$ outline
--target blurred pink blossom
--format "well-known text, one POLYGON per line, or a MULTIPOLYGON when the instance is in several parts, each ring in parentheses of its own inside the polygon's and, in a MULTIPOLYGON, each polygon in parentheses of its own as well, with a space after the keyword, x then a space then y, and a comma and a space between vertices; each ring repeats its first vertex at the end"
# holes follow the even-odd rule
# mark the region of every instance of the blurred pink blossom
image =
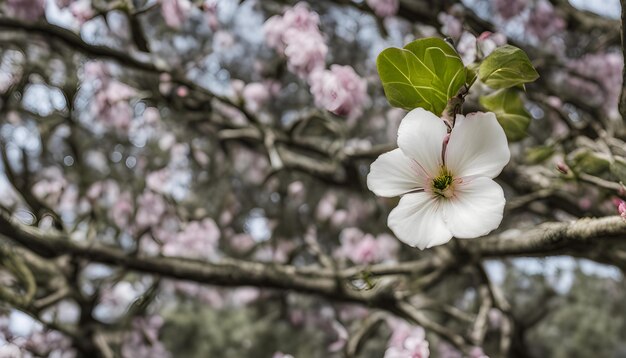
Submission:
POLYGON ((499 32, 495 33, 485 31, 476 39, 477 43, 478 55, 481 59, 487 56, 492 52, 498 47, 503 45, 507 43, 507 39, 505 35, 499 32))
POLYGON ((545 40, 557 33, 565 28, 565 21, 560 17, 556 13, 553 6, 546 0, 539 0, 531 11, 526 24, 528 31, 540 40, 545 40))
POLYGON ((475 36, 468 32, 463 32, 459 40, 457 45, 457 49, 462 59, 464 65, 466 66, 475 62, 477 54, 477 40, 475 36))
POLYGON ((362 113, 363 107, 367 99, 367 86, 366 81, 359 76, 351 66, 332 65, 329 70, 319 71, 315 72, 310 76, 309 81, 316 105, 340 116, 346 116, 352 118, 358 117, 362 113))
POLYGON ((218 0, 206 0, 202 5, 202 9, 204 12, 209 28, 213 31, 217 31, 219 27, 218 10, 218 0))
POLYGON ((426 341, 425 332, 423 328, 419 326, 411 326, 407 323, 398 319, 389 319, 388 321, 389 325, 393 331, 388 343, 388 348, 385 352, 384 358, 427 358, 430 354, 428 341, 426 341))
POLYGON ((132 330, 126 334, 122 343, 122 358, 169 358, 171 355, 159 339, 159 332, 164 322, 162 317, 158 316, 150 316, 146 317, 137 317, 133 319, 132 326, 132 330))
POLYGON ((192 221, 186 224, 183 230, 174 237, 166 238, 163 248, 163 254, 167 256, 177 256, 193 258, 199 258, 210 259, 215 257, 218 241, 220 237, 220 231, 213 219, 206 218, 201 221, 192 221))
POLYGON ((587 100, 603 107, 603 108, 610 117, 615 118, 619 117, 618 106, 621 89, 623 62, 622 56, 616 52, 602 53, 588 54, 581 58, 570 61, 567 65, 570 69, 579 73, 581 77, 574 75, 566 75, 565 79, 572 94, 589 93, 589 95, 584 96, 587 100))
POLYGON ((131 200, 131 196, 129 192, 125 192, 120 195, 110 211, 111 218, 117 227, 121 229, 126 229, 130 223, 132 213, 134 209, 133 204, 131 200))
POLYGON ((192 9, 192 3, 188 0, 161 0, 161 13, 165 21, 168 26, 176 29, 180 28, 184 22, 188 19, 192 9))
POLYGON ((81 25, 95 16, 95 12, 91 6, 91 0, 79 0, 71 3, 69 7, 71 13, 78 22, 81 25))
POLYGON ((622 201, 624 200, 619 200, 617 204, 617 209, 618 213, 622 218, 626 219, 626 202, 622 201))
POLYGON ((288 31, 285 35, 286 46, 284 52, 287 59, 287 65, 289 70, 304 79, 316 71, 322 69, 325 64, 325 59, 328 49, 321 34, 317 32, 288 31))
POLYGON ((9 16, 17 18, 22 20, 29 21, 36 21, 43 17, 45 10, 45 0, 6 0, 5 4, 6 10, 9 16))
POLYGON ((351 227, 343 229, 340 234, 340 247, 336 252, 336 256, 343 257, 350 259, 353 263, 360 264, 369 264, 392 260, 395 256, 399 247, 397 240, 393 239, 390 235, 382 234, 375 238, 373 235, 364 233, 358 228, 351 227))
POLYGON ((95 93, 94 98, 91 104, 91 109, 95 117, 106 125, 121 131, 127 131, 134 116, 134 111, 129 102, 137 93, 135 89, 112 78, 103 62, 89 62, 84 67, 84 80, 98 84, 98 87, 94 89, 95 93))
POLYGON ((270 96, 269 89, 262 83, 254 82, 248 84, 243 88, 242 95, 244 100, 245 106, 248 111, 255 112, 259 111, 268 100, 269 100, 270 96))
POLYGON ((317 220, 323 221, 327 220, 332 216, 335 211, 338 200, 337 196, 333 192, 328 192, 319 200, 316 211, 316 216, 317 220))
POLYGON ((159 223, 166 210, 166 204, 161 195, 157 194, 150 190, 146 190, 141 194, 137 200, 137 205, 138 207, 135 219, 137 225, 142 228, 150 227, 159 223))
POLYGON ((499 16, 506 20, 521 14, 528 4, 528 0, 492 0, 492 4, 494 9, 499 16))
POLYGON ((463 31, 462 24, 458 18, 452 15, 443 12, 438 14, 438 20, 442 25, 441 32, 446 35, 454 39, 459 39, 463 31))
POLYGON ((372 9, 377 16, 382 18, 392 16, 396 14, 399 8, 399 0, 366 0, 367 5, 372 9))

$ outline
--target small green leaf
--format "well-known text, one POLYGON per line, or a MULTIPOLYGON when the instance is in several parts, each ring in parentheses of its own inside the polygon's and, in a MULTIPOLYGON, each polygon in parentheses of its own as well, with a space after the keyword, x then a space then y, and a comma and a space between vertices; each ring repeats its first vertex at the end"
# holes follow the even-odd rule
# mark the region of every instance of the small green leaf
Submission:
POLYGON ((553 146, 547 145, 540 145, 542 146, 533 147, 526 150, 526 162, 530 164, 538 164, 543 162, 549 158, 554 154, 555 150, 553 146))
POLYGON ((610 168, 610 164, 609 160, 585 148, 576 151, 572 153, 572 157, 570 166, 577 172, 581 171, 593 175, 598 175, 606 173, 610 168))
POLYGON ((506 45, 496 49, 488 56, 484 59, 479 68, 479 77, 482 82, 495 89, 507 88, 522 85, 529 82, 535 81, 539 75, 532 65, 526 53, 517 47, 506 45))
POLYGON ((466 80, 466 71, 459 56, 451 46, 441 39, 435 38, 415 40, 403 49, 395 48, 388 48, 381 52, 377 59, 377 67, 387 98, 392 106, 398 107, 408 110, 420 107, 439 115, 443 112, 449 99, 455 96, 466 80))
POLYGON ((518 91, 511 89, 503 89, 486 96, 482 96, 479 100, 480 104, 488 110, 495 113, 498 121, 503 128, 509 141, 517 141, 522 139, 526 136, 528 127, 531 121, 531 117, 523 107, 523 103, 518 91))

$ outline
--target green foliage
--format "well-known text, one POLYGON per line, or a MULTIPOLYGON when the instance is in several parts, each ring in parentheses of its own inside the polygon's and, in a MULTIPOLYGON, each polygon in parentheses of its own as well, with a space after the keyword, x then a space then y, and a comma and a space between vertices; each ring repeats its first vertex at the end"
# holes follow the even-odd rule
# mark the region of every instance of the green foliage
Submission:
POLYGON ((519 91, 512 89, 502 89, 491 94, 480 98, 480 104, 488 110, 495 113, 499 123, 501 124, 509 141, 517 141, 522 139, 526 136, 528 127, 531 121, 530 116, 523 106, 519 91))
POLYGON ((479 68, 478 75, 481 81, 487 85, 495 89, 500 89, 513 87, 534 81, 540 76, 534 68, 525 52, 518 48, 510 45, 506 45, 496 49, 488 56, 484 59, 479 68))
POLYGON ((451 46, 440 38, 427 38, 414 41, 403 48, 388 48, 381 52, 377 59, 377 66, 386 96, 392 106, 409 110, 421 107, 440 116, 447 105, 448 100, 456 95, 459 90, 466 82, 466 70, 459 56, 451 46))
POLYGON ((530 164, 538 164, 543 162, 549 158, 554 154, 555 150, 553 146, 545 145, 540 145, 542 146, 533 147, 526 150, 526 162, 530 164))
POLYGON ((576 171, 581 171, 590 174, 595 175, 599 175, 607 172, 610 168, 610 163, 607 159, 600 155, 587 149, 582 149, 575 152, 571 160, 570 166, 576 171))

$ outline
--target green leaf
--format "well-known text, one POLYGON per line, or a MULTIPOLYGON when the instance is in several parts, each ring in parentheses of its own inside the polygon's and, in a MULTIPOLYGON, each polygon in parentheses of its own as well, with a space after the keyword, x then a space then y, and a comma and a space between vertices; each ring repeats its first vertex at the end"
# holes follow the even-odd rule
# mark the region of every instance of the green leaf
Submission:
POLYGON ((534 81, 540 76, 532 65, 526 53, 517 47, 506 45, 496 49, 488 56, 484 59, 479 68, 479 77, 481 81, 490 87, 497 89, 513 87, 534 81))
POLYGON ((518 91, 513 89, 504 89, 495 92, 487 96, 482 96, 479 100, 480 104, 488 110, 495 113, 498 121, 503 128, 509 141, 517 141, 522 139, 526 136, 528 127, 531 121, 531 117, 523 107, 523 103, 518 91))
POLYGON ((594 175, 598 175, 603 174, 610 170, 610 162, 605 158, 585 148, 579 150, 575 152, 571 161, 571 167, 576 171, 582 171, 586 173, 594 175))
POLYGON ((543 162, 549 158, 554 154, 555 150, 553 146, 547 145, 540 145, 542 146, 533 147, 526 150, 526 162, 530 164, 538 164, 543 162))
POLYGON ((441 39, 435 38, 428 38, 414 41, 403 48, 388 48, 381 52, 377 59, 377 67, 387 98, 392 106, 398 107, 408 110, 421 107, 440 116, 447 104, 448 100, 456 95, 461 87, 465 84, 466 72, 461 60, 455 50, 447 43, 441 39))

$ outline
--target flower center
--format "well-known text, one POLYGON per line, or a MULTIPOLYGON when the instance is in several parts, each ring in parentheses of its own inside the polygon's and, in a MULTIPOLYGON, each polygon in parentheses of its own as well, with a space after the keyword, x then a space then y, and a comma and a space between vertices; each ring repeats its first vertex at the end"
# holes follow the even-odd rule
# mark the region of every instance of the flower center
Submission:
POLYGON ((443 166, 440 171, 439 175, 433 178, 432 184, 433 192, 438 195, 448 198, 452 196, 453 192, 453 178, 450 172, 443 166))

